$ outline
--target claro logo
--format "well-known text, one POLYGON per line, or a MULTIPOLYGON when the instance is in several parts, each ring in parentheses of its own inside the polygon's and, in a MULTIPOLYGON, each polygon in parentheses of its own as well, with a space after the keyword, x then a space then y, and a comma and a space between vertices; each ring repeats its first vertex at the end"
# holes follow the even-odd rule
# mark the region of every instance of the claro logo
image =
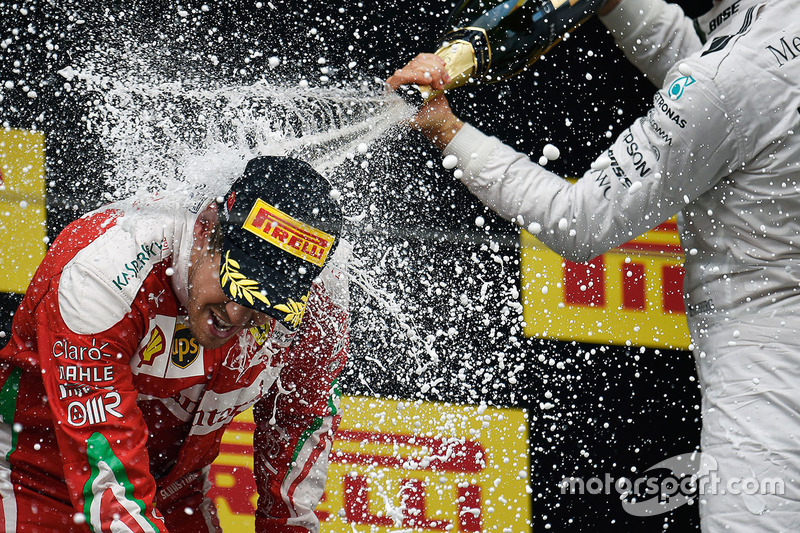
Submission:
POLYGON ((52 346, 52 354, 54 358, 63 358, 74 361, 99 361, 104 358, 112 358, 111 354, 104 352, 108 347, 108 343, 104 342, 99 345, 95 339, 92 339, 92 346, 85 346, 73 344, 67 339, 61 339, 54 342, 52 346))

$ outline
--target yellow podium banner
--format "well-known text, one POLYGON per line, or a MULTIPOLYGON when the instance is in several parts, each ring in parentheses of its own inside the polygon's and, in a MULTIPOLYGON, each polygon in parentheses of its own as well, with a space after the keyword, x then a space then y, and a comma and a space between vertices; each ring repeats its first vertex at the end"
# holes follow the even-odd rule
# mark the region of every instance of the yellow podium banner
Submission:
POLYGON ((587 263, 573 263, 562 258, 548 249, 531 234, 523 231, 521 237, 521 277, 523 312, 526 336, 602 344, 630 345, 672 349, 688 349, 690 342, 683 301, 683 255, 676 222, 672 219, 647 233, 587 263))
MULTIPOLYGON (((317 510, 322 532, 426 532, 430 531, 477 532, 531 532, 527 414, 523 410, 352 397, 343 397, 342 401, 343 417, 334 441, 325 493, 317 510)), ((252 471, 252 409, 238 416, 223 438, 221 452, 210 473, 212 488, 209 496, 216 502, 224 531, 253 531, 257 497, 252 471)))
POLYGON ((36 269, 43 258, 46 250, 45 159, 44 137, 43 133, 21 130, 0 130, 0 272, 0 292, 24 293, 36 269))

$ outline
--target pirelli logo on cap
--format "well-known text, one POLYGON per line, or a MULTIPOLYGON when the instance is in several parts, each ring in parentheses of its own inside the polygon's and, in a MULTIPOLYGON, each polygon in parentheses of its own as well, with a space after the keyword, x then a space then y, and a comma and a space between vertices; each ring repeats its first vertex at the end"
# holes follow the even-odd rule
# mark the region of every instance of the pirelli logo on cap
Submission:
POLYGON ((309 225, 299 221, 258 198, 242 227, 272 244, 293 255, 316 265, 322 267, 334 243, 335 237, 309 225))

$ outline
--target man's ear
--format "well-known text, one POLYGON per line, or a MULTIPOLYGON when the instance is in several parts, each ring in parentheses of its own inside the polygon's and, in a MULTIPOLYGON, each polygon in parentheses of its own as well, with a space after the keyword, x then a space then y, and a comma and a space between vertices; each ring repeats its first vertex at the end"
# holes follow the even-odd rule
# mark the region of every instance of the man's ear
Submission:
POLYGON ((217 227, 218 215, 218 211, 216 202, 212 201, 208 206, 201 211, 196 220, 193 231, 194 243, 192 248, 207 248, 213 239, 213 234, 217 227))

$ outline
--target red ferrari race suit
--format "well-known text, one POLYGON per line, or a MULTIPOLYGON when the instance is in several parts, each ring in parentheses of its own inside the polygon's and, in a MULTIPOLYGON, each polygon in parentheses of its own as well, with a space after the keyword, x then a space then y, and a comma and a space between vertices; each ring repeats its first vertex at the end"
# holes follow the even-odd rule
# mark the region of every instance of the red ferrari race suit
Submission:
POLYGON ((344 242, 311 290, 303 323, 294 334, 275 321, 240 333, 220 349, 206 350, 194 340, 186 324, 187 278, 194 223, 200 206, 192 213, 113 207, 89 214, 69 225, 54 243, 39 268, 15 316, 11 340, 0 353, 0 531, 77 531, 190 532, 221 531, 213 502, 207 496, 209 466, 218 454, 223 431, 236 415, 255 405, 254 461, 258 494, 256 531, 314 532, 320 527, 313 510, 323 493, 333 432, 339 419, 336 378, 346 361, 348 349, 347 285, 340 262, 350 247, 344 242))

